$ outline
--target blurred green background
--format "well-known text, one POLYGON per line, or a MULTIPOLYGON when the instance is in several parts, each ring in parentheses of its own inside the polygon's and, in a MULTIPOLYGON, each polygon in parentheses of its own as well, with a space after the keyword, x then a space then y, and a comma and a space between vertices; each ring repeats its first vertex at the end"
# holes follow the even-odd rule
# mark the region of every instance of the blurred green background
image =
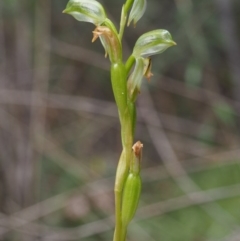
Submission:
MULTIPOLYGON (((68 0, 0 0, 0 241, 60 241, 81 240, 85 241, 112 240, 114 223, 114 208, 113 195, 114 177, 121 146, 118 120, 109 78, 109 60, 104 58, 104 52, 99 41, 91 44, 93 25, 79 22, 62 12, 68 0)), ((149 83, 144 80, 141 93, 138 100, 138 118, 136 139, 144 143, 142 170, 143 189, 137 214, 129 229, 128 241, 240 241, 240 235, 240 83, 240 0, 150 0, 146 12, 135 28, 127 27, 124 38, 124 59, 128 57, 137 38, 147 31, 162 28, 169 30, 178 45, 153 58, 153 77, 149 83)), ((109 17, 118 25, 122 1, 101 0, 109 17)))

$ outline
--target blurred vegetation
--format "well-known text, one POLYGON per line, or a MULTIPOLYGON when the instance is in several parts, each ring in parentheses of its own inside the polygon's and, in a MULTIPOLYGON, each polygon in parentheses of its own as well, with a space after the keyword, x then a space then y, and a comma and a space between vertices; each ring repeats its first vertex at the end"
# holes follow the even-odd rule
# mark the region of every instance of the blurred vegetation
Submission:
MULTIPOLYGON (((113 233, 113 190, 114 176, 120 150, 119 124, 110 84, 108 60, 104 59, 104 52, 99 42, 91 43, 94 26, 75 21, 72 17, 62 14, 67 2, 62 0, 44 0, 32 1, 2 0, 0 4, 0 240, 6 241, 59 240, 111 240, 113 233)), ((160 28, 169 29, 178 45, 159 56, 153 58, 153 77, 149 83, 145 80, 138 104, 137 138, 145 144, 142 167, 143 189, 140 205, 135 221, 130 225, 128 240, 173 241, 238 241, 240 236, 240 157, 239 133, 240 127, 240 43, 240 2, 236 0, 195 1, 191 0, 150 0, 144 16, 138 23, 136 28, 128 27, 124 38, 125 58, 129 54, 137 38, 144 32, 160 28)), ((101 0, 110 18, 118 24, 123 1, 101 0)))

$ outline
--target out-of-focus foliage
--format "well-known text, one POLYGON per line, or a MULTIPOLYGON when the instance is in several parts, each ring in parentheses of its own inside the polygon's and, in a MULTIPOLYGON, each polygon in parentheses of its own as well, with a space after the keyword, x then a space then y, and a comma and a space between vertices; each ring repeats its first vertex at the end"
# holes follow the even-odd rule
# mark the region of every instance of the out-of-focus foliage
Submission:
MULTIPOLYGON (((62 0, 15 1, 17 0, 0 1, 0 240, 8 241, 57 240, 112 240, 113 220, 108 218, 114 214, 113 191, 114 176, 121 145, 116 109, 110 84, 109 65, 100 43, 91 44, 93 25, 81 23, 62 13, 68 1, 62 0)), ((143 33, 156 29, 169 29, 178 45, 159 56, 154 56, 152 71, 154 75, 150 82, 144 81, 138 101, 138 122, 136 130, 137 137, 144 145, 142 168, 143 191, 136 218, 130 227, 128 240, 148 241, 219 241, 238 240, 240 227, 240 183, 239 152, 240 64, 240 1, 150 0, 144 15, 135 28, 131 26, 126 29, 124 37, 124 60, 129 56, 136 41, 143 33)), ((123 0, 100 0, 101 4, 106 7, 106 15, 118 24, 123 0)))

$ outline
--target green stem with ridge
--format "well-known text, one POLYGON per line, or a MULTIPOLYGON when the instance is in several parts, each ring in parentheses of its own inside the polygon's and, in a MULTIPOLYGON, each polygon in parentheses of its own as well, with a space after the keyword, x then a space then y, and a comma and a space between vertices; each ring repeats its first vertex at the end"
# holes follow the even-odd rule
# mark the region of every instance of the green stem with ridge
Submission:
POLYGON ((114 187, 115 195, 115 218, 116 222, 115 226, 114 241, 122 241, 122 235, 121 235, 123 227, 122 224, 122 195, 125 182, 129 172, 131 158, 132 152, 133 137, 132 126, 132 119, 127 107, 125 115, 121 118, 121 133, 122 139, 123 149, 118 165, 115 182, 115 189, 114 187))

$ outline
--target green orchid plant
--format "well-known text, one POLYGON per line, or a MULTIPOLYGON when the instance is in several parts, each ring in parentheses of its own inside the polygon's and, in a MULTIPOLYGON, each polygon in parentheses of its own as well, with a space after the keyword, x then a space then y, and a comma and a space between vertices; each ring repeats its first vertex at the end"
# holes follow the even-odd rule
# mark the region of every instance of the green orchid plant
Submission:
POLYGON ((99 38, 105 51, 105 57, 109 56, 110 63, 111 81, 114 97, 118 110, 121 127, 122 151, 118 164, 115 182, 115 224, 114 241, 126 241, 127 227, 134 216, 138 205, 141 189, 141 181, 140 174, 143 144, 139 141, 133 144, 136 121, 136 107, 135 103, 140 91, 143 77, 150 79, 152 75, 151 70, 151 56, 157 54, 161 53, 170 47, 176 45, 170 34, 167 30, 159 29, 148 32, 139 37, 129 57, 125 63, 122 58, 122 38, 126 24, 129 25, 133 21, 134 27, 143 15, 146 9, 146 0, 127 0, 123 6, 121 16, 119 31, 116 28, 112 21, 108 18, 104 8, 97 0, 70 0, 63 12, 72 15, 76 20, 91 23, 95 25, 92 42, 99 38))

